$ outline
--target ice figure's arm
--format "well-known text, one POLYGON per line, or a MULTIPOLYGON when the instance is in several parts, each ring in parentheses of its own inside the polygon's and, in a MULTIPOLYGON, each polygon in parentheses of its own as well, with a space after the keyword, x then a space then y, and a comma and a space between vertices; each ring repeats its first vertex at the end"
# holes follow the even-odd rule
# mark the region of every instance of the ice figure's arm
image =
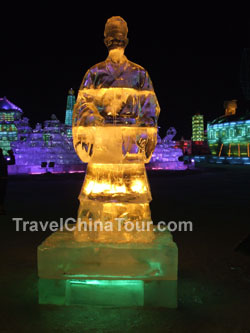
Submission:
POLYGON ((103 124, 104 120, 102 116, 100 114, 95 104, 95 98, 93 95, 89 95, 87 91, 85 89, 81 91, 80 90, 78 96, 77 101, 74 107, 73 118, 73 126, 100 126, 103 124))
POLYGON ((140 99, 140 104, 141 108, 139 114, 138 120, 138 124, 139 126, 148 127, 157 127, 157 123, 160 111, 160 109, 157 98, 153 90, 150 94, 146 95, 142 95, 140 99))
POLYGON ((144 126, 157 127, 157 123, 160 111, 160 109, 158 101, 155 93, 153 87, 153 85, 148 73, 145 70, 143 77, 143 79, 141 83, 141 90, 146 92, 144 93, 146 94, 142 94, 140 100, 140 111, 138 121, 139 126, 144 126))
POLYGON ((92 73, 89 70, 85 75, 79 91, 76 103, 74 107, 73 116, 72 122, 73 140, 74 147, 78 155, 83 162, 89 162, 93 156, 94 142, 93 128, 96 126, 102 126, 104 121, 103 117, 100 115, 96 106, 96 101, 98 93, 98 89, 93 89, 93 82, 94 78, 92 73))
POLYGON ((76 103, 74 107, 73 118, 73 126, 93 126, 102 125, 104 120, 100 114, 96 106, 97 99, 98 93, 98 89, 96 89, 96 94, 92 94, 95 89, 93 89, 93 83, 95 79, 94 74, 89 70, 85 75, 79 91, 76 103))
POLYGON ((82 161, 87 163, 91 160, 93 153, 94 142, 93 129, 97 125, 102 123, 102 118, 99 114, 94 105, 93 101, 93 97, 89 96, 81 91, 79 91, 77 101, 74 107, 73 116, 72 128, 73 136, 73 141, 74 147, 78 155, 82 161))
POLYGON ((146 70, 142 70, 144 71, 141 71, 140 76, 140 88, 141 90, 154 91, 153 85, 150 77, 147 71, 146 70))
POLYGON ((137 145, 142 146, 144 145, 143 152, 144 150, 144 160, 147 164, 149 162, 153 152, 157 143, 157 123, 160 111, 160 107, 155 93, 153 87, 151 80, 147 72, 145 70, 141 88, 145 93, 141 94, 140 101, 140 110, 138 118, 138 122, 137 122, 140 127, 146 127, 146 135, 138 138, 137 141, 137 145), (152 127, 156 128, 152 131, 152 127), (138 140, 142 142, 138 142, 138 140))

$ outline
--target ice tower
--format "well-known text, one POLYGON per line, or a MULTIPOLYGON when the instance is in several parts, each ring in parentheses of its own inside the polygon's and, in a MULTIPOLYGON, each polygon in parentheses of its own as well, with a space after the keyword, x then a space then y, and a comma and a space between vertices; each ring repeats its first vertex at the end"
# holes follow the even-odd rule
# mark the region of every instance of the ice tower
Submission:
POLYGON ((75 99, 74 90, 71 88, 68 93, 67 100, 66 112, 65 119, 65 124, 69 126, 72 126, 72 122, 73 108, 75 103, 75 99))
POLYGON ((106 23, 104 35, 109 54, 106 60, 89 69, 83 79, 74 108, 72 129, 74 147, 81 160, 89 164, 79 198, 78 222, 74 231, 55 232, 38 248, 39 296, 40 303, 67 304, 86 304, 120 306, 152 306, 177 307, 177 248, 169 232, 156 232, 152 224, 149 204, 152 200, 144 163, 149 162, 157 142, 157 122, 160 110, 150 77, 145 69, 127 59, 124 53, 128 40, 127 35, 128 30, 126 22, 120 17, 112 17, 106 23), (93 229, 93 222, 99 222, 103 228, 93 229))
POLYGON ((7 155, 7 151, 11 149, 11 142, 16 141, 18 138, 18 131, 16 126, 16 122, 20 119, 23 112, 21 109, 12 103, 5 97, 1 98, 0 99, 0 147, 3 151, 4 155, 7 155))
POLYGON ((204 140, 204 117, 198 113, 192 117, 192 141, 197 142, 203 142, 204 140))

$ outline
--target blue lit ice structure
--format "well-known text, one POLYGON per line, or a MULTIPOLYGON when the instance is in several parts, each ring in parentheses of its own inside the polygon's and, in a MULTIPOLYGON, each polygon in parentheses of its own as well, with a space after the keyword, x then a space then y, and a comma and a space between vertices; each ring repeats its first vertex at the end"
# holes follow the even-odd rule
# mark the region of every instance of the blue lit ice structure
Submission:
POLYGON ((179 160, 183 155, 182 149, 175 147, 175 141, 172 140, 176 134, 176 129, 172 127, 168 129, 165 139, 164 137, 162 140, 158 134, 157 140, 157 144, 149 164, 147 167, 154 170, 162 169, 167 170, 183 170, 188 169, 184 162, 179 160))
POLYGON ((212 156, 208 158, 208 162, 220 164, 250 164, 250 114, 248 110, 246 113, 236 112, 237 106, 237 100, 227 101, 224 104, 225 108, 225 115, 219 117, 207 124, 208 141, 212 156))
POLYGON ((195 162, 202 163, 202 162, 214 164, 221 164, 240 165, 250 165, 250 158, 248 157, 240 157, 230 156, 232 157, 226 156, 194 156, 194 158, 195 162))

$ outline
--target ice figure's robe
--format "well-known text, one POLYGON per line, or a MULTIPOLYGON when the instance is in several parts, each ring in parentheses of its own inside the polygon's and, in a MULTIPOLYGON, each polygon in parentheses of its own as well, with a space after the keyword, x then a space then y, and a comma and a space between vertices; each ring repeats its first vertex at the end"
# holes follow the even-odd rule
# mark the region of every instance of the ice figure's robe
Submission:
POLYGON ((157 121, 160 110, 153 88, 152 83, 148 74, 141 66, 131 62, 124 56, 123 63, 114 63, 109 57, 104 61, 92 67, 86 74, 81 85, 78 96, 74 118, 74 125, 79 126, 87 126, 95 124, 127 124, 137 126, 148 126, 153 127, 157 126, 157 121))
MULTIPOLYGON (((144 163, 150 160, 157 141, 157 121, 160 110, 149 75, 142 67, 129 61, 124 55, 121 62, 117 63, 113 62, 110 57, 89 69, 84 78, 79 91, 73 114, 73 137, 75 150, 83 162, 89 162, 86 177, 79 197, 80 203, 78 215, 81 219, 90 218, 102 221, 106 220, 111 221, 121 217, 131 221, 151 219, 149 205, 151 198, 150 190, 146 175, 144 163)), ((122 241, 131 240, 132 235, 128 236, 120 233, 118 238, 122 241)), ((77 239, 86 240, 85 235, 77 234, 77 239)), ((106 239, 104 234, 96 238, 102 241, 106 239)), ((148 234, 146 238, 151 239, 148 234)))

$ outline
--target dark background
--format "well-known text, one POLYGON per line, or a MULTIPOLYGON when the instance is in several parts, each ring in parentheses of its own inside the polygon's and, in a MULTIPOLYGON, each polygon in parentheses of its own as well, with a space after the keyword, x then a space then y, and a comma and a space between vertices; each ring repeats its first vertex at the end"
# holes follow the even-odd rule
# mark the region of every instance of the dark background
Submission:
MULTIPOLYGON (((208 38, 218 33, 215 28, 211 29, 211 21, 206 30, 202 30, 203 25, 193 22, 186 25, 179 19, 175 22, 169 22, 170 14, 155 15, 150 8, 146 8, 145 14, 132 10, 126 14, 123 10, 87 11, 78 14, 76 8, 73 13, 69 7, 68 17, 58 15, 42 16, 32 15, 24 22, 23 17, 15 22, 15 29, 10 29, 11 25, 4 25, 3 41, 0 56, 0 97, 6 96, 10 101, 23 109, 24 115, 30 119, 32 125, 50 118, 51 114, 56 114, 59 119, 64 122, 67 93, 71 87, 77 92, 83 77, 88 68, 105 59, 107 55, 107 51, 103 42, 103 34, 105 22, 109 17, 119 14, 127 21, 129 30, 128 36, 130 41, 126 51, 127 57, 132 61, 139 64, 147 69, 151 77, 161 108, 159 123, 161 136, 165 135, 167 128, 173 125, 178 131, 177 137, 191 138, 191 116, 198 112, 205 115, 205 121, 210 121, 224 113, 223 104, 224 100, 231 99, 239 99, 239 108, 244 109, 244 100, 240 86, 240 65, 243 48, 233 44, 211 44, 208 38), (195 36, 197 41, 191 46, 185 36, 195 36), (68 21, 69 16, 73 21, 68 21)), ((224 32, 227 38, 234 38, 229 30, 224 32)))

